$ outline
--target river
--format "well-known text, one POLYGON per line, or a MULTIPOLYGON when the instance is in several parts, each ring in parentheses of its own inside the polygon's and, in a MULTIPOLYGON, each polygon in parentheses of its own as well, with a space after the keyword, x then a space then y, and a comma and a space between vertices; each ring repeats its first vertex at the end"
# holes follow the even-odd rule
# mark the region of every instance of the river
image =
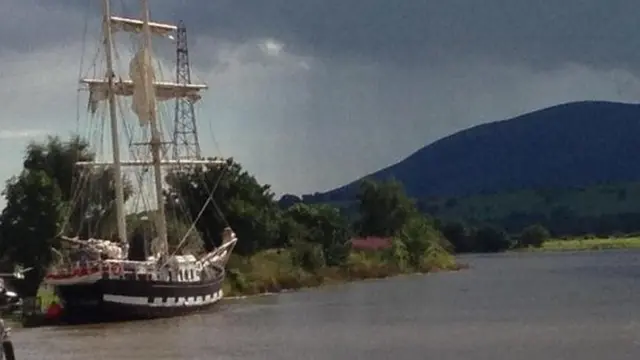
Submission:
POLYGON ((221 360, 228 359, 350 359, 383 360, 420 359, 544 359, 619 360, 640 358, 640 252, 626 251, 571 253, 531 253, 470 256, 461 258, 472 267, 462 272, 410 276, 342 285, 313 290, 227 302, 213 312, 174 319, 104 325, 60 328, 15 329, 13 337, 18 360, 179 359, 221 360))

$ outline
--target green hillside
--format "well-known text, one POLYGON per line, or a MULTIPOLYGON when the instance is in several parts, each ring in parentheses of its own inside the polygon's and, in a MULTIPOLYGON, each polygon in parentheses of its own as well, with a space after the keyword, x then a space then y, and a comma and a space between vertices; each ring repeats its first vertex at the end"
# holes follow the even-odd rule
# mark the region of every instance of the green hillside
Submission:
POLYGON ((444 219, 472 219, 480 221, 505 218, 514 212, 546 214, 550 216, 554 209, 563 208, 568 209, 577 216, 591 217, 612 214, 640 212, 640 182, 612 184, 569 189, 527 190, 503 193, 485 194, 471 196, 421 201, 423 207, 426 211, 444 219))
POLYGON ((637 136, 640 132, 640 105, 605 102, 576 102, 551 107, 519 116, 511 119, 482 124, 456 133, 425 146, 401 161, 343 186, 323 193, 308 194, 302 197, 305 202, 338 202, 354 200, 362 179, 367 178, 382 181, 394 178, 403 184, 408 194, 417 199, 469 196, 484 193, 517 192, 522 189, 591 187, 598 184, 632 182, 640 182, 640 164, 637 160, 637 136))
POLYGON ((640 132, 640 105, 588 101, 564 104, 536 111, 510 119, 483 124, 461 131, 429 144, 397 163, 327 192, 302 195, 304 203, 329 203, 344 207, 351 215, 362 179, 382 181, 394 179, 402 184, 410 197, 417 199, 420 209, 445 222, 464 222, 470 225, 495 225, 513 233, 518 233, 531 224, 542 224, 555 236, 626 233, 640 233, 640 164, 637 160, 637 136, 640 132))

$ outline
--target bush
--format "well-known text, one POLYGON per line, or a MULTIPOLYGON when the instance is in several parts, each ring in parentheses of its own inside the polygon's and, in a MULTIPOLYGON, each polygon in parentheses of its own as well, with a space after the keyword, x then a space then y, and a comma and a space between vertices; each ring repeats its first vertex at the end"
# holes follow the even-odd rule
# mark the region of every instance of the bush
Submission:
POLYGON ((541 225, 533 225, 524 229, 520 237, 518 246, 523 247, 541 247, 545 241, 549 240, 550 236, 549 232, 546 228, 541 225))
POLYGON ((493 226, 485 226, 475 231, 474 237, 478 248, 477 251, 484 252, 499 252, 507 250, 511 247, 511 242, 507 233, 502 229, 497 228, 493 226))
POLYGON ((408 220, 399 232, 398 239, 405 244, 408 255, 408 259, 409 265, 416 269, 422 270, 425 266, 425 260, 431 263, 440 261, 436 259, 447 258, 451 258, 449 251, 451 245, 444 237, 426 218, 416 215, 408 220))
POLYGON ((394 237, 391 242, 391 246, 383 251, 382 254, 383 260, 396 267, 398 271, 405 271, 409 266, 409 253, 406 245, 400 238, 394 237))
POLYGON ((355 280, 371 278, 383 278, 394 274, 390 265, 390 264, 382 259, 380 254, 371 254, 363 252, 355 252, 350 254, 346 261, 345 271, 346 271, 346 280, 355 280))
POLYGON ((442 233, 445 237, 453 246, 454 251, 457 253, 462 253, 471 252, 475 250, 474 240, 470 233, 470 229, 461 222, 454 221, 444 224, 441 229, 442 233))
POLYGON ((295 243, 291 252, 292 260, 293 265, 301 268, 309 272, 315 272, 326 265, 323 249, 320 245, 301 241, 296 243, 295 243))

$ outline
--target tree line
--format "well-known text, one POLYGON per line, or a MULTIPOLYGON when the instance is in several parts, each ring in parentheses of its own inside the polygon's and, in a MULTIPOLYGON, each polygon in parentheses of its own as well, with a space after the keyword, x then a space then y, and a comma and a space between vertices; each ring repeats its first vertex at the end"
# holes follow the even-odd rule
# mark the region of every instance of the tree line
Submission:
POLYGON ((602 237, 623 234, 635 234, 640 233, 640 213, 636 212, 625 212, 594 215, 580 215, 570 208, 566 206, 558 206, 553 208, 549 214, 539 213, 533 213, 513 212, 503 219, 497 219, 493 220, 494 223, 501 224, 508 232, 516 232, 532 223, 537 223, 542 225, 547 228, 554 237, 574 237, 591 235, 602 237))
MULTIPOLYGON (((532 212, 514 211, 503 217, 479 220, 474 217, 466 218, 462 216, 457 219, 441 219, 440 222, 452 227, 464 227, 467 232, 483 227, 490 226, 506 234, 505 236, 517 239, 521 233, 529 228, 535 223, 538 227, 546 229, 550 236, 554 238, 599 237, 630 235, 640 234, 640 212, 629 212, 608 213, 597 215, 582 215, 565 205, 552 207, 548 213, 542 212, 532 212)), ((438 213, 422 208, 423 212, 438 219, 438 213)))

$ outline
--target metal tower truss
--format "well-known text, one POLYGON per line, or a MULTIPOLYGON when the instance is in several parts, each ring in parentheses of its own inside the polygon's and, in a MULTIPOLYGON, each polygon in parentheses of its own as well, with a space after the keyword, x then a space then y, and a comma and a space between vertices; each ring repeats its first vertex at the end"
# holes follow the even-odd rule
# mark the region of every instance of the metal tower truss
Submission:
MULTIPOLYGON (((173 138, 173 160, 201 158, 201 153, 198 136, 194 108, 194 100, 187 98, 177 98, 175 105, 175 116, 173 138)), ((191 76, 187 40, 187 34, 185 24, 180 20, 177 30, 177 43, 176 80, 178 84, 188 85, 191 84, 191 76)))

